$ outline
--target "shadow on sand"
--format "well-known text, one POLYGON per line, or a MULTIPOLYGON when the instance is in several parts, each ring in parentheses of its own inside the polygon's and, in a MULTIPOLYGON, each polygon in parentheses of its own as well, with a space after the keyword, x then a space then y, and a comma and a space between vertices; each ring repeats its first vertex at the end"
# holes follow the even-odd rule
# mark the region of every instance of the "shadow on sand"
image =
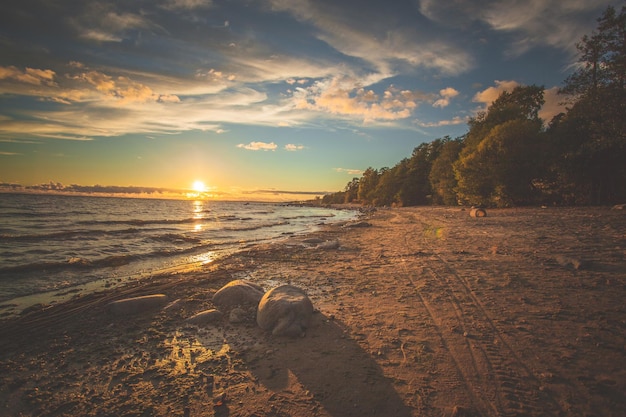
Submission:
POLYGON ((321 313, 315 313, 312 325, 305 337, 296 339, 267 336, 263 348, 267 350, 261 355, 246 354, 246 361, 252 374, 257 378, 259 383, 275 393, 285 392, 292 393, 299 390, 314 403, 319 403, 327 413, 335 417, 354 416, 394 416, 398 417, 411 416, 410 410, 398 395, 389 379, 384 376, 381 368, 342 328, 341 322, 329 319, 321 313))

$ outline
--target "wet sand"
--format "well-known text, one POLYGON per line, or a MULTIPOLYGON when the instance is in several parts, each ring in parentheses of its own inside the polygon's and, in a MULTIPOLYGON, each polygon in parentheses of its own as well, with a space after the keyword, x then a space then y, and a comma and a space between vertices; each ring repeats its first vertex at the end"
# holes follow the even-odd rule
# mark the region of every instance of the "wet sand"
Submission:
POLYGON ((372 227, 331 227, 310 237, 333 243, 312 248, 301 237, 239 253, 194 271, 157 277, 121 288, 75 298, 63 304, 0 322, 0 414, 10 416, 63 415, 211 416, 619 416, 626 407, 626 212, 604 208, 533 208, 489 210, 486 218, 471 218, 468 211, 457 208, 408 208, 375 211, 366 220, 372 227), (242 277, 268 288, 286 282, 306 289, 317 311, 305 338, 275 338, 263 332, 253 322, 231 323, 226 320, 199 328, 183 320, 212 306, 211 297, 222 285, 242 277), (116 299, 160 293, 177 302, 173 307, 116 317, 107 312, 106 304, 116 299))

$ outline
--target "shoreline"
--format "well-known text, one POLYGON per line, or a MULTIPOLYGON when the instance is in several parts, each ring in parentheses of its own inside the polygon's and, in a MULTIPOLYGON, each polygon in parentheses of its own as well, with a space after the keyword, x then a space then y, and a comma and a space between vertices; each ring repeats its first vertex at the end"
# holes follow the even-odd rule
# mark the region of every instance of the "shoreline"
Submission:
MULTIPOLYGON (((201 269, 205 265, 230 256, 237 252, 247 250, 251 247, 290 239, 294 236, 303 236, 334 223, 342 223, 347 220, 333 221, 334 213, 329 222, 309 225, 310 230, 288 233, 278 236, 256 240, 241 241, 215 245, 211 250, 199 250, 195 253, 179 255, 180 259, 166 262, 157 267, 158 260, 139 260, 134 263, 145 264, 140 268, 135 265, 109 266, 100 267, 102 277, 89 281, 76 283, 58 288, 24 295, 15 296, 0 301, 0 322, 7 319, 18 317, 22 314, 45 309, 57 305, 65 303, 73 299, 96 292, 103 292, 135 282, 145 280, 155 276, 176 275, 201 269)), ((359 218, 359 211, 353 208, 331 208, 333 210, 354 212, 354 218, 359 218)), ((32 270, 32 274, 46 274, 46 270, 32 270)))
POLYGON ((486 218, 472 218, 461 208, 428 207, 377 210, 364 219, 371 227, 344 228, 335 224, 313 233, 239 252, 189 273, 151 278, 145 282, 82 297, 49 309, 0 322, 0 411, 5 415, 97 415, 104 410, 112 415, 239 416, 409 416, 586 415, 619 415, 626 406, 626 309, 622 303, 626 290, 626 217, 607 208, 489 209, 486 218), (260 330, 252 320, 241 323, 222 322, 200 327, 187 324, 184 319, 212 306, 211 295, 230 280, 244 278, 267 288, 286 282, 306 290, 316 309, 313 324, 302 339, 275 338, 260 330), (108 316, 104 306, 117 298, 164 293, 179 307, 120 318, 108 316), (324 249, 304 244, 310 238, 339 243, 324 249))

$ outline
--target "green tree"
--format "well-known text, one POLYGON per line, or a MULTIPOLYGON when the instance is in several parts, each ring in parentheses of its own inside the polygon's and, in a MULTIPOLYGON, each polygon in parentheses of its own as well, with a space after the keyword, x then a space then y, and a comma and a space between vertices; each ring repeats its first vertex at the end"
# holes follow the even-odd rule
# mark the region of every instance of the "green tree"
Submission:
POLYGON ((500 124, 493 128, 473 152, 463 155, 454 165, 458 181, 457 189, 459 199, 465 203, 494 205, 500 207, 527 204, 537 199, 538 190, 533 187, 533 181, 542 173, 542 167, 538 160, 541 139, 540 122, 535 120, 525 120, 515 119, 500 124))
POLYGON ((452 141, 448 136, 443 140, 439 155, 433 161, 429 175, 429 179, 433 195, 433 203, 437 204, 452 205, 458 204, 457 194, 456 193, 457 181, 454 173, 453 164, 458 160, 463 144, 463 138, 458 138, 452 141))
POLYGON ((539 159, 537 153, 537 140, 542 127, 542 122, 538 115, 539 111, 544 103, 542 86, 517 86, 512 92, 503 92, 491 105, 487 111, 470 120, 469 125, 470 129, 465 138, 464 146, 459 155, 459 159, 453 164, 457 186, 456 191, 460 202, 472 204, 489 204, 501 206, 528 203, 522 196, 527 196, 528 176, 537 176, 539 159), (532 167, 522 158, 529 157, 533 162, 532 167), (509 175, 515 171, 517 176, 509 175), (522 170, 530 170, 527 174, 522 170))
POLYGON ((406 176, 406 159, 404 159, 391 169, 385 168, 381 169, 378 183, 376 189, 373 203, 378 206, 389 206, 398 204, 397 195, 399 189, 405 180, 406 176))
POLYGON ((360 182, 359 178, 355 177, 346 186, 344 190, 344 201, 345 203, 349 203, 357 200, 358 198, 359 180, 360 182))
POLYGON ((379 171, 371 167, 368 167, 363 174, 359 182, 358 195, 358 199, 364 204, 373 204, 375 197, 375 192, 378 184, 379 176, 379 171))
POLYGON ((437 139, 431 142, 421 144, 414 149, 411 157, 403 163, 402 170, 401 181, 395 198, 396 204, 406 206, 425 205, 431 203, 432 191, 429 176, 433 161, 438 157, 444 139, 437 139))

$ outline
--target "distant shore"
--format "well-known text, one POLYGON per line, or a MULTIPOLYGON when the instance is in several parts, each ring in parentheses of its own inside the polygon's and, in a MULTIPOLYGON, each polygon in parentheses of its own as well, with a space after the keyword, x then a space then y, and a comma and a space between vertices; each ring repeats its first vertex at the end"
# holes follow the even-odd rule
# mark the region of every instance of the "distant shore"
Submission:
POLYGON ((188 272, 158 276, 122 287, 74 298, 68 302, 0 322, 0 415, 49 415, 266 416, 275 415, 322 416, 583 415, 619 415, 626 406, 626 344, 624 296, 626 292, 626 217, 621 211, 604 208, 555 208, 487 209, 487 218, 473 218, 461 208, 428 207, 376 210, 363 219, 359 227, 327 226, 318 232, 250 248, 188 272), (221 286, 234 279, 247 279, 267 289, 285 282, 305 289, 318 312, 305 338, 273 338, 257 327, 252 316, 242 323, 221 322, 199 328, 184 321, 194 313, 213 307, 211 297, 221 286), (147 294, 165 294, 177 307, 118 318, 107 314, 106 305, 113 300, 147 294), (308 242, 337 242, 326 246, 308 242))

